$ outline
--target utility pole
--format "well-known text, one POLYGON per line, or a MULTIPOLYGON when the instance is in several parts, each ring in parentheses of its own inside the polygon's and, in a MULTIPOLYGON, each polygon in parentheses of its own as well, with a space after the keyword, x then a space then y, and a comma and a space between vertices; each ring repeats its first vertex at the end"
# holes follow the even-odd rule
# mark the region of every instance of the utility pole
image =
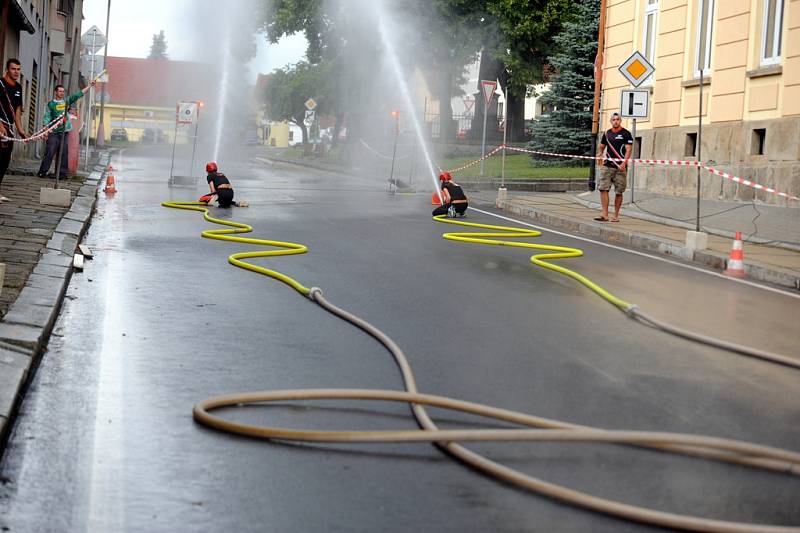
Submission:
MULTIPOLYGON (((93 119, 92 120, 93 109, 94 87, 90 85, 86 117, 84 117, 86 126, 85 153, 85 158, 84 169, 88 171, 90 137, 93 119)), ((97 28, 93 26, 92 37, 92 46, 90 55, 91 59, 90 70, 90 80, 94 80, 96 53, 96 46, 97 28)))
MULTIPOLYGON (((105 143, 104 120, 104 114, 105 98, 107 90, 108 80, 103 85, 103 89, 101 93, 101 104, 99 121, 96 142, 96 146, 103 147, 105 143)), ((111 5, 111 0, 108 0, 107 9, 106 34, 106 45, 104 51, 104 58, 103 65, 107 66, 107 59, 109 40, 110 9, 111 5)), ((109 73, 106 74, 106 79, 108 79, 109 73)))
MULTIPOLYGON (((595 81, 593 111, 592 126, 591 155, 594 156, 597 151, 597 139, 599 131, 599 114, 601 101, 604 58, 606 11, 607 0, 601 0, 598 36, 598 44, 597 53, 594 65, 595 73, 595 81)), ((589 178, 590 188, 594 189, 597 162, 593 161, 590 170, 590 174, 589 178)))

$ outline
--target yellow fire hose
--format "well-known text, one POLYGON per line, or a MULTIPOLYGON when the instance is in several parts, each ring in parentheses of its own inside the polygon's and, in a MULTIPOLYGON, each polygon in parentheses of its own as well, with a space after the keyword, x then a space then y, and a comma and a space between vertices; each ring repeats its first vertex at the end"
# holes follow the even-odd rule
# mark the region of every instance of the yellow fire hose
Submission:
MULTIPOLYGON (((800 453, 728 439, 663 432, 611 431, 581 426, 440 396, 419 393, 410 365, 402 350, 384 333, 364 320, 328 302, 319 288, 308 288, 284 274, 245 262, 244 259, 306 253, 307 248, 301 244, 235 236, 252 231, 249 225, 211 217, 203 204, 192 202, 164 202, 162 206, 203 212, 206 221, 232 228, 202 231, 202 237, 278 248, 230 255, 229 262, 233 265, 280 280, 306 296, 326 310, 360 328, 380 342, 392 355, 402 375, 406 391, 363 389, 314 389, 256 392, 214 397, 196 404, 192 412, 197 422, 219 430, 251 437, 291 441, 336 442, 431 442, 470 466, 517 486, 584 508, 639 522, 693 531, 722 532, 800 532, 800 528, 731 522, 663 512, 597 497, 538 479, 497 463, 454 442, 501 441, 542 441, 614 443, 646 447, 729 462, 791 475, 800 475, 800 453), (230 421, 214 415, 210 412, 222 407, 283 401, 303 401, 316 399, 390 401, 408 403, 422 430, 374 431, 318 431, 262 426, 230 421), (524 426, 519 429, 440 430, 430 418, 422 405, 459 411, 524 426)), ((509 227, 484 225, 435 217, 440 222, 493 230, 489 233, 444 234, 446 239, 473 243, 534 248, 551 252, 531 257, 533 263, 576 279, 607 300, 630 314, 634 306, 615 297, 583 276, 563 267, 551 264, 548 260, 582 256, 582 251, 572 248, 493 240, 491 238, 538 237, 540 232, 509 227)))

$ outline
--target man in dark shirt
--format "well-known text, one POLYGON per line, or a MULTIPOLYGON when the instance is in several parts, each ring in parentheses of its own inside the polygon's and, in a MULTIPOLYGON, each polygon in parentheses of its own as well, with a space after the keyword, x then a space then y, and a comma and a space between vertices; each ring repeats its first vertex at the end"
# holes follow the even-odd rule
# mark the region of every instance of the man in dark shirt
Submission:
POLYGON ((611 117, 612 128, 606 131, 601 141, 597 157, 605 157, 601 172, 601 176, 597 187, 600 192, 602 209, 601 216, 595 218, 595 220, 604 222, 609 220, 609 192, 613 182, 615 192, 614 215, 610 220, 614 222, 619 222, 619 215, 627 182, 627 168, 632 154, 633 138, 629 131, 621 126, 621 116, 617 113, 613 113, 611 117))
MULTIPOLYGON (((12 58, 6 62, 6 73, 0 80, 0 136, 26 138, 21 122, 23 101, 21 84, 17 83, 21 74, 21 64, 19 60, 12 58)), ((0 140, 0 185, 9 166, 13 149, 13 142, 9 140, 0 140)), ((0 195, 0 202, 9 201, 6 197, 0 195)))

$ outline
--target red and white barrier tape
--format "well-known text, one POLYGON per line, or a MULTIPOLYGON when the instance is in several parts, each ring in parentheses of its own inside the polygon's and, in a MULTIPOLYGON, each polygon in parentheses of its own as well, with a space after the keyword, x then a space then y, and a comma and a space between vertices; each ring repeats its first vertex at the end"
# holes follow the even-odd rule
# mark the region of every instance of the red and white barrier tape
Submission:
MULTIPOLYGON (((503 146, 501 145, 477 160, 460 167, 447 171, 450 172, 458 172, 476 165, 481 162, 487 159, 503 149, 503 146)), ((444 172, 443 168, 437 164, 437 168, 438 168, 440 172, 444 172)))
MULTIPOLYGON (((0 135, 0 140, 5 141, 19 142, 26 143, 36 141, 43 138, 48 134, 59 127, 59 122, 64 121, 65 123, 65 116, 68 111, 64 111, 66 112, 46 125, 41 129, 35 132, 26 138, 11 137, 4 135, 0 135)), ((94 85, 106 72, 105 68, 101 73, 96 76, 90 83, 90 85, 94 85)), ((1 122, 8 124, 5 120, 1 122)))
MULTIPOLYGON (((649 159, 636 159, 631 161, 638 165, 700 167, 710 173, 736 183, 782 197, 792 201, 800 201, 800 198, 757 183, 747 179, 732 175, 706 165, 700 161, 649 159)), ((501 145, 483 157, 469 164, 450 170, 449 172, 458 172, 475 165, 499 152, 504 148, 511 151, 521 152, 531 154, 574 159, 602 161, 608 160, 620 162, 624 159, 610 158, 599 156, 586 156, 554 153, 501 145)), ((440 171, 444 170, 439 166, 440 171)))
POLYGON ((63 120, 63 115, 62 115, 27 138, 10 137, 5 135, 0 135, 0 140, 5 141, 19 142, 26 143, 38 140, 51 132, 57 128, 63 120))

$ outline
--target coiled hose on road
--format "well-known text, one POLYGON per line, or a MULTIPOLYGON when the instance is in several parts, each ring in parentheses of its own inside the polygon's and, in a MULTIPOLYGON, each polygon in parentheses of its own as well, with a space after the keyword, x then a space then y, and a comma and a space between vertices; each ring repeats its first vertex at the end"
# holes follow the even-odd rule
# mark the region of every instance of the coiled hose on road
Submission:
MULTIPOLYGON (((694 531, 717 532, 800 532, 800 528, 722 521, 658 511, 601 498, 544 481, 502 465, 476 453, 455 442, 498 441, 554 441, 615 443, 640 446, 713 459, 789 474, 800 475, 800 453, 728 439, 661 432, 611 431, 576 425, 445 397, 420 393, 408 360, 398 345, 376 327, 327 301, 319 288, 309 288, 282 273, 243 261, 248 259, 306 253, 307 248, 301 244, 235 236, 252 231, 250 225, 211 217, 203 204, 192 202, 164 202, 162 206, 203 212, 206 221, 230 227, 225 229, 203 231, 202 236, 206 238, 272 247, 277 249, 232 254, 228 259, 231 264, 282 281, 329 312, 355 325, 376 339, 391 353, 404 381, 405 391, 362 389, 313 389, 255 392, 214 397, 196 404, 192 413, 197 422, 219 430, 252 437, 292 441, 338 442, 430 442, 474 468, 513 484, 577 506, 639 522, 694 531), (320 431, 262 426, 230 421, 214 415, 211 411, 223 407, 279 401, 301 401, 314 399, 392 401, 408 403, 421 430, 373 431, 320 431), (464 412, 521 425, 524 429, 440 430, 426 412, 424 405, 464 412)), ((583 255, 579 249, 496 240, 492 238, 533 237, 541 235, 539 231, 478 224, 436 217, 441 222, 493 230, 489 233, 447 233, 445 239, 474 243, 533 248, 549 251, 530 258, 535 264, 574 278, 629 314, 634 306, 615 297, 582 275, 547 261, 583 255)))

